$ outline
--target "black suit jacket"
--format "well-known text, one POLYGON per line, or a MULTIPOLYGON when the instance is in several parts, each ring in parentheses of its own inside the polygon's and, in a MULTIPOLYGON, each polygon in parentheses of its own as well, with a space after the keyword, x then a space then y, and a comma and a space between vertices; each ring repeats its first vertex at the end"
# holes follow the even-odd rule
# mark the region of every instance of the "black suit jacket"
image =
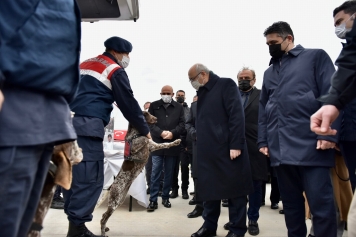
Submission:
POLYGON ((245 132, 246 140, 250 162, 253 180, 259 180, 266 181, 267 179, 268 170, 266 156, 259 152, 257 144, 258 132, 258 119, 259 103, 260 89, 254 88, 250 95, 248 99, 247 104, 244 110, 245 114, 245 132))

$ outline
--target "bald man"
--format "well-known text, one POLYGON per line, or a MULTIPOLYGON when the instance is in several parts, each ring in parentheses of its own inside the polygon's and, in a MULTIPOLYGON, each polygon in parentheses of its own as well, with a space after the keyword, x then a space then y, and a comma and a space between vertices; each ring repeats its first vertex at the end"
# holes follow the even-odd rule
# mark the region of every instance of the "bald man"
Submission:
MULTIPOLYGON (((179 139, 181 134, 185 131, 185 123, 183 107, 182 105, 172 99, 174 94, 172 86, 166 85, 161 90, 161 99, 156 101, 152 102, 149 108, 149 113, 158 118, 157 119, 157 123, 150 126, 151 135, 153 140, 158 143, 168 142, 172 142, 177 139, 179 139)), ((147 209, 148 212, 152 212, 159 207, 157 201, 159 190, 162 167, 164 167, 164 183, 162 193, 162 203, 165 208, 170 208, 171 204, 169 200, 169 190, 170 192, 172 182, 173 166, 178 158, 180 153, 180 145, 166 149, 158 150, 151 153, 152 157, 152 170, 150 188, 150 203, 147 209)))

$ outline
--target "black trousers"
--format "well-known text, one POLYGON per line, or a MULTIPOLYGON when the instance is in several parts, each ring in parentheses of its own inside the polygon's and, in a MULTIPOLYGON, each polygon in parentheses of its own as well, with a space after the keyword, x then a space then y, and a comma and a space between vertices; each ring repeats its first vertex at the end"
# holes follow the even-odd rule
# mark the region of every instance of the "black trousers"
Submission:
POLYGON ((336 214, 332 184, 330 176, 330 167, 299 166, 285 165, 281 165, 275 168, 281 195, 282 196, 285 220, 288 231, 288 237, 299 237, 307 235, 307 230, 305 222, 305 209, 303 191, 305 191, 311 212, 313 215, 313 224, 315 236, 336 237, 337 235, 337 227, 336 214))
POLYGON ((181 180, 182 182, 181 189, 187 191, 189 187, 189 166, 192 162, 192 154, 188 152, 181 152, 180 156, 181 168, 181 180))
POLYGON ((175 159, 173 169, 172 181, 172 185, 171 186, 172 190, 178 190, 179 188, 178 180, 179 170, 180 160, 180 156, 181 155, 175 157, 175 159))
MULTIPOLYGON (((271 168, 271 188, 270 199, 271 203, 277 203, 278 205, 280 198, 280 193, 278 184, 278 180, 274 173, 273 168, 271 168)), ((262 202, 265 202, 266 188, 266 182, 262 182, 262 202)))
MULTIPOLYGON (((232 199, 228 199, 229 205, 228 209, 229 211, 229 220, 232 224, 229 230, 238 235, 242 235, 242 236, 246 233, 247 229, 246 222, 247 217, 246 210, 246 196, 243 196, 232 199)), ((217 230, 217 225, 220 214, 221 208, 221 200, 214 200, 212 201, 204 201, 204 208, 203 215, 204 222, 203 227, 210 230, 215 231, 217 230)))
POLYGON ((181 188, 183 190, 188 190, 189 184, 189 166, 192 162, 192 154, 185 151, 181 151, 175 162, 174 167, 174 171, 172 181, 172 190, 176 189, 177 191, 179 188, 178 178, 179 174, 179 164, 181 167, 181 179, 182 183, 181 188))
MULTIPOLYGON (((204 209, 203 202, 201 201, 197 201, 196 199, 196 208, 200 210, 203 210, 204 209)), ((193 195, 197 195, 196 180, 194 177, 193 182, 194 182, 195 194, 193 195)))

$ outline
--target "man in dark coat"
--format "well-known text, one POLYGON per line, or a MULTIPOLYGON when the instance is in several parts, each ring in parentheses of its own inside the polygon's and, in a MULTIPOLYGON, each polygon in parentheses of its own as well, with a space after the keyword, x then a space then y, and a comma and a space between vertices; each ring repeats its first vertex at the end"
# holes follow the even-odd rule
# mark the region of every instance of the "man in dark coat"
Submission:
MULTIPOLYGON (((345 35, 346 42, 336 62, 338 69, 333 75, 331 81, 331 86, 330 90, 326 95, 321 97, 319 100, 325 104, 315 113, 311 117, 310 126, 312 131, 320 135, 335 135, 337 131, 330 126, 338 118, 340 110, 344 109, 346 105, 356 98, 356 60, 355 56, 356 52, 356 25, 353 19, 348 29, 352 29, 345 35)), ((348 216, 348 236, 356 236, 356 195, 354 195, 353 201, 352 201, 348 216)), ((355 112, 351 113, 354 117, 355 112)))
MULTIPOLYGON (((352 190, 354 190, 356 186, 356 173, 355 175, 356 167, 356 107, 356 98, 351 103, 347 104, 343 109, 342 117, 343 117, 339 134, 339 146, 349 171, 349 176, 352 187, 352 190)), ((340 6, 335 9, 333 13, 336 32, 340 32, 337 29, 342 28, 345 23, 345 32, 351 30, 356 16, 356 1, 346 1, 340 6)), ((336 35, 343 40, 346 36, 341 33, 336 35)))
MULTIPOLYGON (((268 170, 266 161, 267 157, 259 152, 257 147, 258 119, 258 111, 260 90, 254 87, 256 80, 255 71, 247 67, 243 67, 238 73, 237 77, 245 115, 245 133, 251 169, 253 181, 254 191, 249 194, 249 207, 247 213, 249 221, 248 224, 248 231, 250 235, 258 235, 259 233, 258 221, 259 217, 259 210, 261 205, 262 195, 262 181, 267 181, 268 170)), ((231 223, 227 223, 224 227, 228 230, 231 223)))
MULTIPOLYGON (((258 147, 263 154, 270 156, 271 166, 275 167, 284 209, 285 219, 289 237, 306 236, 305 212, 303 191, 305 191, 307 199, 313 215, 313 223, 316 236, 336 236, 336 220, 333 190, 330 175, 330 167, 334 167, 334 150, 329 148, 334 148, 338 138, 334 136, 318 136, 310 131, 309 122, 311 116, 322 105, 315 99, 328 92, 330 85, 330 78, 335 69, 329 56, 322 49, 305 49, 300 45, 294 46, 294 33, 287 22, 276 22, 266 29, 264 33, 271 56, 271 66, 265 71, 263 84, 260 97, 259 116, 258 147)), ((339 127, 340 120, 332 125, 339 127)))
MULTIPOLYGON (((181 183, 182 197, 184 199, 189 199, 188 191, 189 183, 189 164, 191 163, 192 155, 192 146, 191 141, 189 136, 188 138, 185 129, 184 132, 181 136, 181 143, 180 145, 181 149, 178 160, 177 158, 175 164, 174 164, 172 184, 172 191, 169 198, 174 198, 178 197, 178 192, 179 186, 178 182, 179 170, 179 164, 181 168, 181 179, 182 185, 181 183)), ((176 93, 176 101, 182 105, 183 107, 185 122, 190 110, 185 100, 185 91, 179 89, 176 93)))
POLYGON ((244 236, 247 230, 246 223, 246 197, 252 190, 252 179, 245 137, 245 131, 244 114, 241 100, 236 83, 231 78, 220 78, 212 72, 205 66, 201 64, 195 64, 190 69, 188 73, 189 78, 192 85, 198 92, 196 126, 197 158, 196 175, 197 179, 196 192, 196 199, 204 201, 204 213, 203 211, 204 224, 197 232, 192 234, 192 237, 207 237, 216 235, 217 224, 220 213, 221 203, 221 199, 229 199, 229 212, 230 230, 226 237, 233 237, 244 236))
MULTIPOLYGON (((152 102, 148 112, 157 118, 157 123, 150 126, 153 141, 157 143, 172 142, 177 139, 179 139, 185 130, 185 124, 184 113, 182 105, 172 99, 174 94, 172 86, 166 85, 161 90, 161 99, 156 101, 152 102)), ((172 179, 174 164, 179 157, 180 149, 179 145, 167 149, 163 149, 152 152, 152 169, 150 189, 150 203, 147 209, 148 212, 152 212, 159 207, 157 201, 160 185, 160 179, 163 166, 164 168, 164 180, 162 194, 162 203, 165 208, 170 208, 171 204, 169 200, 169 192, 171 188, 172 179)))
POLYGON ((73 128, 68 103, 73 100, 79 81, 80 15, 76 2, 72 0, 36 1, 6 1, 0 1, 0 108, 3 93, 4 100, 0 113, 0 178, 1 182, 0 195, 0 236, 12 237, 21 236, 27 236, 36 211, 51 159, 54 145, 72 141, 77 137, 73 128))
MULTIPOLYGON (((191 138, 192 144, 192 154, 191 171, 194 184, 195 191, 194 195, 198 195, 197 194, 196 183, 196 166, 197 166, 196 162, 197 158, 196 159, 197 154, 196 141, 196 132, 195 125, 197 109, 197 101, 194 101, 191 105, 190 112, 187 119, 185 127, 187 132, 187 137, 191 138)), ((192 200, 188 203, 192 205, 196 204, 195 205, 195 207, 193 211, 187 214, 188 218, 195 218, 201 216, 203 212, 203 202, 201 201, 197 201, 195 197, 196 196, 194 196, 192 200)))

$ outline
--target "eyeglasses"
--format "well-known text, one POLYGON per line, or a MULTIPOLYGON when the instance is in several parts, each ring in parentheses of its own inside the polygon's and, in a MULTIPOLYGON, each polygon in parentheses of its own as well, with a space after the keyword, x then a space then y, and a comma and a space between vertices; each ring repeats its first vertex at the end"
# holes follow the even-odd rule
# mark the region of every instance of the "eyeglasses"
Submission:
POLYGON ((199 72, 195 77, 191 78, 189 78, 189 80, 190 82, 195 80, 200 74, 202 72, 199 72))
POLYGON ((171 95, 171 93, 159 93, 162 95, 171 95))

